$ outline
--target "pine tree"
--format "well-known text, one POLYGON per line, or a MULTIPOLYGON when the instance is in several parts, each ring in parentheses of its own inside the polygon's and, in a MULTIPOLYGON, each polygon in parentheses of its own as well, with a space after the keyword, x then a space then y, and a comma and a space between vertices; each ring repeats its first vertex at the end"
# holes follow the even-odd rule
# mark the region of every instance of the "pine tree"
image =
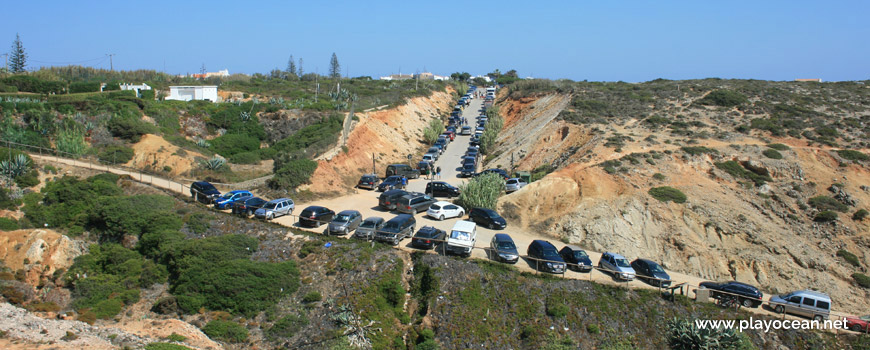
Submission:
POLYGON ((332 78, 340 78, 341 76, 341 69, 337 57, 335 53, 333 53, 330 61, 329 76, 332 78))
POLYGON ((19 36, 16 32, 16 38, 12 45, 10 61, 10 66, 9 68, 12 73, 21 73, 25 71, 27 56, 22 43, 19 36))
POLYGON ((290 74, 295 75, 297 74, 296 65, 293 55, 290 55, 286 71, 286 72, 289 76, 290 74))
POLYGON ((300 57, 297 71, 297 75, 301 78, 304 74, 303 67, 303 59, 301 58, 300 57))

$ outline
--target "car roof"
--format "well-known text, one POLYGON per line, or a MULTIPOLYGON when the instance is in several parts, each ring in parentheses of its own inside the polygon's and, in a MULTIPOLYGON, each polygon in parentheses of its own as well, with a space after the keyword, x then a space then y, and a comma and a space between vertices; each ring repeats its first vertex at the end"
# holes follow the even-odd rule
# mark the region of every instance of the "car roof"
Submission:
POLYGON ((661 265, 654 261, 647 259, 639 258, 634 261, 641 261, 649 265, 661 265))
POLYGON ((250 191, 244 190, 234 190, 229 192, 230 194, 245 193, 250 193, 250 191))
POLYGON ((532 240, 534 241, 530 244, 533 245, 538 245, 543 247, 544 248, 551 248, 555 249, 555 246, 551 243, 549 241, 543 240, 532 240))
POLYGON ((381 217, 369 217, 364 220, 365 221, 384 221, 385 219, 381 217))
POLYGON ((497 241, 508 241, 513 242, 512 238, 507 234, 503 233, 498 233, 494 235, 494 239, 497 241))
POLYGON ((292 201, 288 198, 280 198, 278 199, 274 199, 268 202, 269 203, 276 203, 284 201, 292 201))
POLYGON ((455 223, 452 229, 453 230, 465 232, 469 232, 475 229, 477 224, 471 221, 470 221, 461 220, 455 223))
POLYGON ((198 181, 193 183, 193 184, 199 186, 208 186, 215 187, 212 184, 206 181, 198 181))
POLYGON ((605 252, 604 254, 610 255, 617 259, 622 258, 620 259, 625 259, 628 260, 622 255, 617 253, 609 252, 605 252))
POLYGON ((494 210, 486 208, 472 208, 472 210, 485 211, 483 212, 492 213, 496 213, 496 214, 498 213, 494 210))
POLYGON ((563 249, 567 248, 572 250, 573 251, 584 251, 583 249, 577 246, 573 245, 566 245, 563 249))
POLYGON ((337 214, 342 215, 359 214, 359 211, 355 210, 344 210, 340 212, 337 214))
POLYGON ((754 286, 746 283, 735 281, 729 281, 722 284, 728 284, 739 285, 743 286, 757 289, 758 288, 754 286))
POLYGON ((382 193, 382 195, 393 196, 391 195, 396 195, 400 193, 405 192, 407 193, 408 192, 402 189, 392 189, 382 193))
POLYGON ((809 290, 798 290, 800 291, 795 291, 789 294, 799 294, 811 296, 817 299, 820 299, 830 301, 830 297, 826 294, 820 292, 809 290))
POLYGON ((311 206, 306 207, 303 211, 307 210, 318 211, 322 210, 323 209, 327 209, 327 208, 320 206, 313 205, 311 206))
POLYGON ((450 202, 444 201, 439 201, 432 204, 435 205, 442 206, 449 205, 455 204, 450 202))
POLYGON ((388 221, 397 221, 402 220, 413 219, 414 217, 412 215, 408 214, 401 214, 397 215, 388 221))

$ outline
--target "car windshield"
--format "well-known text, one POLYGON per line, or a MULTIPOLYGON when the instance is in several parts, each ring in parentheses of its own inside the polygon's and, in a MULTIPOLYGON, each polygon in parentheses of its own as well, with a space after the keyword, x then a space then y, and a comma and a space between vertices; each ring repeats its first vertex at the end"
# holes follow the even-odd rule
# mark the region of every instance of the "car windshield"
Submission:
POLYGON ((543 252, 543 258, 547 260, 557 260, 557 258, 561 258, 560 257, 558 253, 555 249, 544 249, 543 252))
POLYGON ((657 264, 649 264, 650 271, 656 273, 665 273, 665 272, 662 268, 662 267, 657 264))
POLYGON ((495 218, 499 218, 499 216, 496 212, 492 211, 484 211, 484 212, 487 217, 495 219, 495 218))
POLYGON ((376 226, 376 221, 372 221, 374 220, 370 221, 364 221, 360 226, 360 227, 365 228, 375 228, 376 226))
POLYGON ((616 265, 619 267, 630 267, 630 266, 629 262, 625 259, 615 259, 616 261, 616 265))
POLYGON ((341 215, 339 215, 334 218, 334 221, 337 222, 346 222, 351 220, 351 215, 345 214, 341 215))
POLYGON ((860 319, 868 321, 870 321, 870 315, 866 315, 868 316, 862 316, 860 319))
POLYGON ((364 176, 362 179, 362 181, 366 181, 369 182, 374 180, 375 178, 371 176, 364 176))
POLYGON ((438 205, 434 204, 432 204, 429 209, 434 210, 439 210, 442 208, 438 205))
POLYGON ((266 209, 275 209, 277 207, 277 203, 268 203, 263 207, 266 209))
POLYGON ((470 240, 470 233, 468 232, 452 230, 451 233, 450 238, 454 239, 463 240, 470 240))
POLYGON ((399 223, 395 222, 387 222, 383 229, 387 230, 390 229, 395 229, 399 228, 399 223))
POLYGON ((575 251, 574 253, 574 257, 578 259, 584 258, 588 257, 587 253, 584 251, 575 251))
POLYGON ((508 184, 515 184, 518 182, 515 180, 511 179, 506 182, 508 184))
POLYGON ((226 193, 222 195, 221 198, 226 199, 228 199, 234 196, 235 195, 237 194, 235 193, 226 193))
POLYGON ((516 247, 513 242, 506 241, 502 241, 497 243, 497 248, 501 250, 511 250, 516 249, 516 247))

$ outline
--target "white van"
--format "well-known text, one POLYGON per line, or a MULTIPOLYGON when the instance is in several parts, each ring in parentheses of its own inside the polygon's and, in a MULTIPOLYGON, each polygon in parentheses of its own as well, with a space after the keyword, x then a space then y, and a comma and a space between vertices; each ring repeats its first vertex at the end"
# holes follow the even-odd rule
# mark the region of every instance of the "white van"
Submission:
POLYGON ((815 320, 822 321, 829 318, 831 303, 830 297, 826 294, 808 290, 796 291, 784 295, 771 297, 769 304, 774 308, 775 312, 780 313, 789 313, 807 317, 815 320))
POLYGON ((467 257, 471 255, 472 248, 473 248, 476 241, 476 225, 474 222, 461 220, 457 222, 451 230, 447 240, 447 250, 454 253, 462 255, 467 257))

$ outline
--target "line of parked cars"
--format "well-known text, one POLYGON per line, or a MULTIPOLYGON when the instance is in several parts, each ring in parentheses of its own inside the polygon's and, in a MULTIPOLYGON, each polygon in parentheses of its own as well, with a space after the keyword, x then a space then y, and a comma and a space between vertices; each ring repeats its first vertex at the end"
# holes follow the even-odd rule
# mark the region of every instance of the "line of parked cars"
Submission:
POLYGON ((190 188, 191 197, 196 201, 207 204, 212 204, 216 209, 221 210, 230 209, 232 213, 243 217, 249 217, 253 216, 259 219, 270 220, 280 216, 291 215, 296 205, 291 198, 281 198, 268 201, 253 195, 250 191, 244 190, 236 190, 224 193, 220 193, 215 186, 208 182, 204 181, 193 182, 190 188))

